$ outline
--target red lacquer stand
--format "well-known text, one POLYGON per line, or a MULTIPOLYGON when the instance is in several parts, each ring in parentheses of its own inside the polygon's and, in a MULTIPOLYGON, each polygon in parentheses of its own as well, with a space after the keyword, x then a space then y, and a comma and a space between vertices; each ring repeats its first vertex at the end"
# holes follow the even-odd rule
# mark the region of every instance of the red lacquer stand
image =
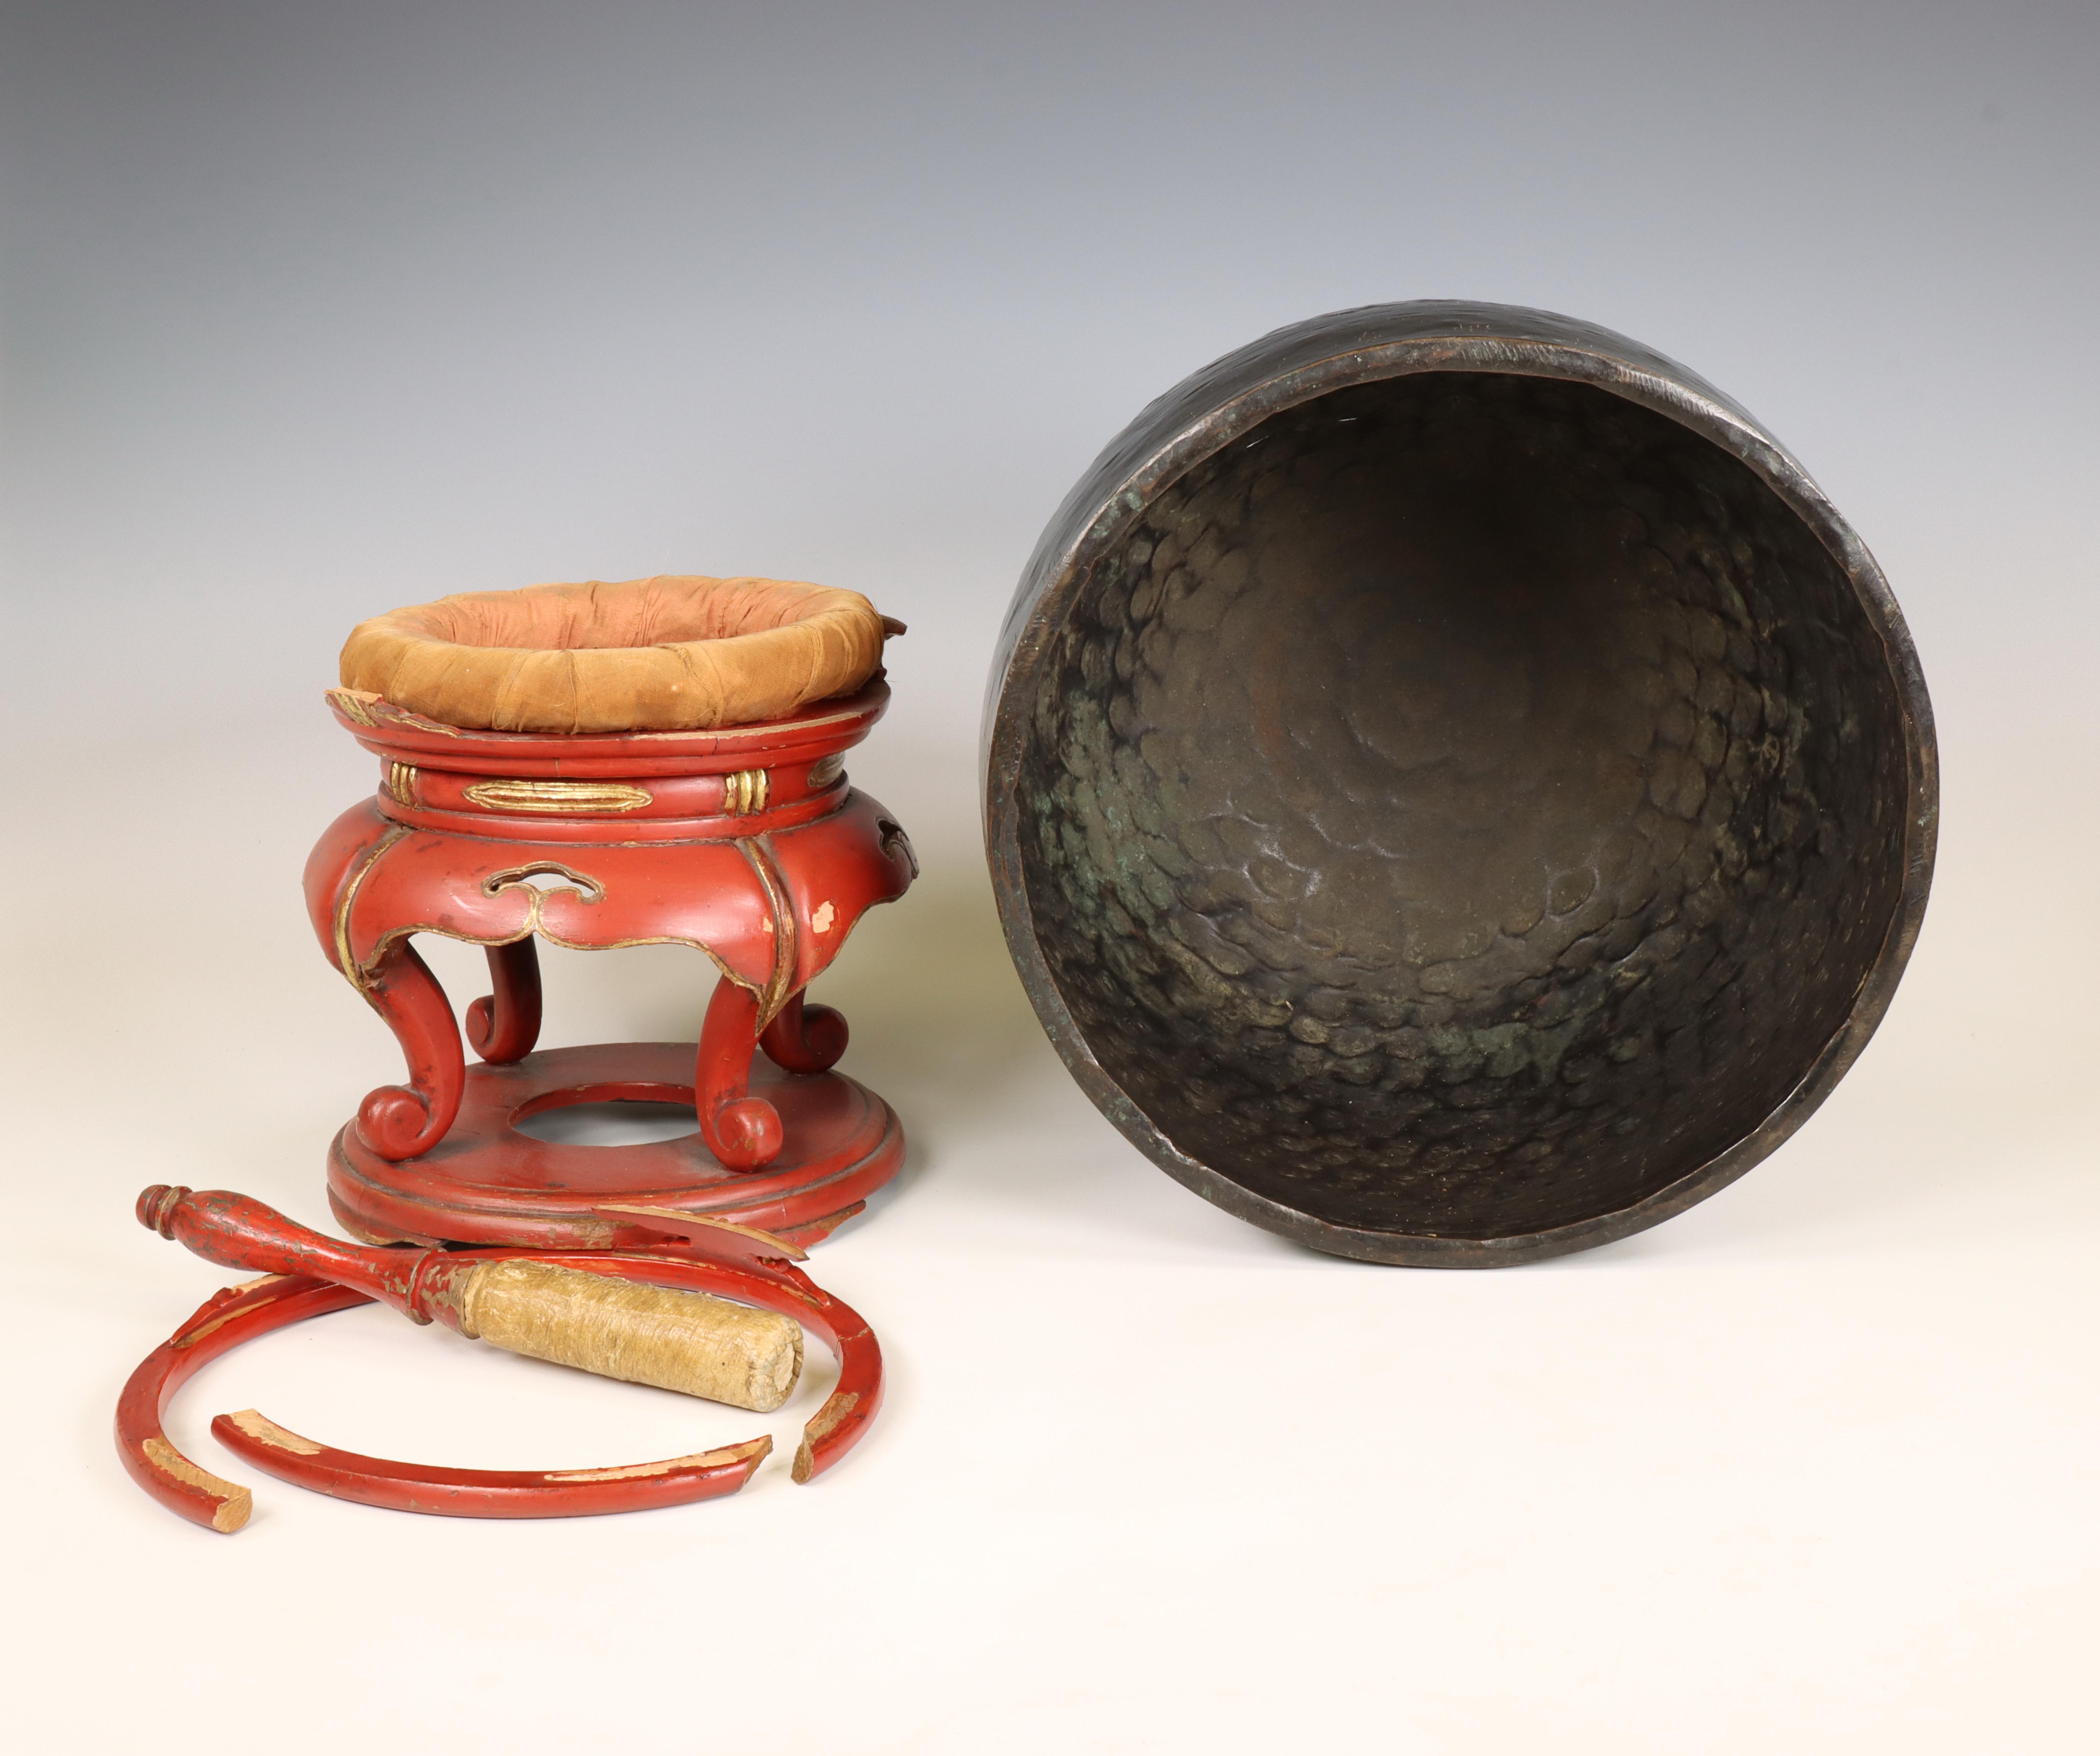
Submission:
POLYGON ((333 823, 309 858, 305 890, 312 924, 330 960, 391 1027, 408 1061, 408 1083, 371 1092, 329 1155, 330 1202, 344 1227, 368 1241, 599 1250, 648 1247, 661 1235, 608 1220, 604 1208, 635 1203, 752 1225, 805 1244, 823 1237, 901 1167, 903 1137, 887 1104, 832 1068, 846 1045, 845 1020, 802 998, 868 907, 901 897, 917 872, 908 839, 880 805, 847 786, 842 754, 866 735, 889 699, 882 682, 782 721, 699 732, 565 735, 461 731, 347 690, 329 692, 336 717, 382 762, 379 792, 333 823), (610 1044, 533 1053, 541 1021, 535 937, 579 949, 679 942, 704 953, 719 975, 698 1044, 610 1044), (620 1097, 693 1105, 699 1132, 677 1141, 626 1147, 555 1145, 519 1133, 515 1124, 538 1111, 620 1097), (410 941, 430 932, 487 947, 492 992, 468 1008, 465 1034, 481 1063, 470 1068, 449 1000, 410 941))

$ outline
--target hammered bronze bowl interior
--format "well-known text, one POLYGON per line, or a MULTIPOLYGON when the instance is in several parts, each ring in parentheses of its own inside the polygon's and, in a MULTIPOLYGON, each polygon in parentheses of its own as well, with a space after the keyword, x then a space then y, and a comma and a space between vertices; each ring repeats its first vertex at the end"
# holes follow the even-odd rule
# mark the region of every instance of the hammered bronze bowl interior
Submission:
POLYGON ((1902 620, 1873 560, 1793 461, 1749 416, 1684 370, 1617 335, 1536 312, 1437 302, 1341 313, 1268 337, 1170 392, 1110 448, 1046 533, 1010 615, 986 712, 986 829, 1008 941, 1044 1026, 1095 1101, 1157 1163, 1229 1211, 1325 1250, 1383 1261, 1487 1265, 1563 1253, 1651 1225, 1728 1181, 1783 1139, 1835 1083, 1884 1011, 1919 923, 1928 885, 1937 793, 1929 704, 1902 620))

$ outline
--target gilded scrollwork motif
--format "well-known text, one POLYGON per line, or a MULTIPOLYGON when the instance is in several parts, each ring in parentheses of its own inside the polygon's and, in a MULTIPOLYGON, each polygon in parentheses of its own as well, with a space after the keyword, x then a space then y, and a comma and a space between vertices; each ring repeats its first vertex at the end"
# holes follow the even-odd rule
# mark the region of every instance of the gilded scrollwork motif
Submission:
POLYGON ((774 960, 771 975, 765 990, 759 994, 759 1030, 770 1024, 792 995, 797 957, 797 927, 795 911, 779 875, 762 846, 757 841, 739 839, 735 845, 749 863, 765 893, 772 926, 774 960))
POLYGON ((361 886, 386 851, 409 832, 405 826, 395 824, 357 862, 341 886, 333 914, 333 934, 337 966, 355 989, 368 996, 368 976, 351 952, 349 933, 350 914, 361 886))

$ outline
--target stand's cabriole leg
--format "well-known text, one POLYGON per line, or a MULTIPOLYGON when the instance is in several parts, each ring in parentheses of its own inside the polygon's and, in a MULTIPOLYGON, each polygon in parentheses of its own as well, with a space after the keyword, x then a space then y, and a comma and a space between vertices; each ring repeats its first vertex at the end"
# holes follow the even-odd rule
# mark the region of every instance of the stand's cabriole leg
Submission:
POLYGON ((835 1008, 805 1001, 803 994, 796 994, 760 1036, 761 1045, 770 1060, 788 1073, 811 1075, 829 1070, 842 1057, 849 1041, 849 1030, 844 1017, 835 1008))
POLYGON ((494 1064, 514 1063, 532 1051, 541 1025, 542 989, 535 942, 529 938, 510 944, 488 946, 487 954, 493 992, 471 1003, 465 1018, 467 1041, 483 1061, 494 1064))
POLYGON ((442 1140, 458 1114, 465 1083, 465 1059, 459 1031, 444 990, 406 939, 397 942, 365 986, 366 996, 393 1030, 408 1063, 409 1085, 382 1087, 368 1095, 358 1110, 357 1132, 371 1150, 386 1160, 400 1161, 426 1152, 442 1140))
POLYGON ((695 1073, 696 1110, 701 1133, 710 1151, 726 1168, 739 1171, 757 1171, 779 1154, 785 1138, 778 1112, 763 1099, 748 1095, 749 1066, 758 1045, 758 1001, 750 991, 726 977, 719 981, 707 1011, 698 1048, 695 1073))

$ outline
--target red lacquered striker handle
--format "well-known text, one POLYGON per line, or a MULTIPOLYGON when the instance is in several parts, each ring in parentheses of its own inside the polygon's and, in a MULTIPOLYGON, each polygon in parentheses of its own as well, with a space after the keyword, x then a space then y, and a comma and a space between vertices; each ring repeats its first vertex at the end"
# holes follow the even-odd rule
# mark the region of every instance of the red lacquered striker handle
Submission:
POLYGON ((253 1272, 311 1276, 355 1288, 427 1322, 429 1315, 412 1308, 412 1284, 424 1258, 439 1253, 386 1251, 348 1245, 299 1225, 260 1202, 227 1190, 193 1191, 179 1186, 154 1185, 142 1192, 136 1207, 139 1223, 216 1264, 253 1272))

